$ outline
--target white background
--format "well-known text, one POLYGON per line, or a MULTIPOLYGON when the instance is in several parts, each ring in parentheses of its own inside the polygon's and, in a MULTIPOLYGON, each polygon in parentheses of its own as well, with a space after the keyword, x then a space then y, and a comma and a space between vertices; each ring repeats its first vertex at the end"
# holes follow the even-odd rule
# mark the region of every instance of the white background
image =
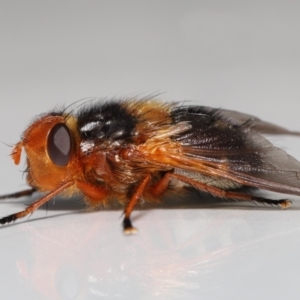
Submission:
MULTIPOLYGON (((0 1, 0 97, 1 101, 0 126, 1 194, 17 191, 26 187, 22 172, 24 164, 15 167, 9 156, 11 148, 7 146, 15 143, 35 115, 86 97, 106 98, 141 95, 160 92, 165 100, 188 100, 196 104, 227 108, 254 114, 266 120, 295 130, 300 129, 299 113, 300 109, 300 1, 211 1, 0 1)), ((300 267, 300 205, 296 202, 293 209, 283 211, 273 208, 244 207, 218 203, 189 206, 187 198, 187 208, 168 207, 134 212, 135 225, 141 230, 137 236, 125 237, 121 230, 121 210, 110 210, 90 213, 84 212, 77 201, 58 200, 16 224, 0 228, 0 293, 2 299, 98 299, 105 298, 144 299, 298 299, 300 267)), ((275 137, 271 140, 299 159, 300 139, 288 137, 275 137)), ((0 204, 0 216, 24 209, 33 199, 4 200, 0 204)))

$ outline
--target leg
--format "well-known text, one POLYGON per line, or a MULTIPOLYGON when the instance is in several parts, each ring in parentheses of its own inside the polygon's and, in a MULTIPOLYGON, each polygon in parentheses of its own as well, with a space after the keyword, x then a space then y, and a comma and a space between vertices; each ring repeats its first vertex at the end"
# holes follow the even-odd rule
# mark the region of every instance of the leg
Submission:
POLYGON ((107 189, 103 186, 99 186, 91 185, 91 184, 80 181, 76 181, 76 185, 82 192, 86 197, 85 198, 86 202, 90 207, 94 208, 98 207, 104 203, 109 193, 107 189))
POLYGON ((140 184, 137 188, 135 192, 131 198, 127 206, 126 207, 124 212, 125 216, 123 222, 124 233, 127 234, 133 234, 137 233, 137 229, 133 227, 130 219, 130 215, 133 209, 138 201, 141 197, 151 178, 151 176, 149 175, 147 175, 140 184))
POLYGON ((49 193, 43 197, 29 205, 26 209, 20 212, 4 217, 0 219, 0 224, 5 224, 16 220, 34 212, 37 209, 45 203, 50 200, 56 195, 60 193, 69 187, 74 183, 72 182, 68 182, 66 183, 55 190, 49 193))
POLYGON ((276 200, 268 199, 247 194, 238 192, 222 190, 222 189, 207 185, 207 184, 199 182, 189 178, 182 175, 171 173, 166 173, 164 177, 153 187, 152 192, 154 196, 159 195, 163 193, 167 189, 169 182, 171 178, 175 178, 192 186, 200 190, 211 194, 217 197, 223 198, 240 200, 257 202, 259 203, 278 206, 282 208, 287 208, 291 206, 292 202, 288 200, 284 199, 280 200, 276 200))
POLYGON ((30 189, 29 189, 18 192, 10 194, 8 194, 0 196, 0 200, 4 199, 13 198, 18 198, 24 196, 29 196, 33 194, 35 191, 36 193, 36 189, 32 188, 30 189))
POLYGON ((159 196, 161 195, 168 189, 169 183, 171 179, 171 174, 174 174, 170 172, 168 172, 164 174, 164 175, 157 183, 152 186, 151 187, 151 194, 154 196, 159 196))

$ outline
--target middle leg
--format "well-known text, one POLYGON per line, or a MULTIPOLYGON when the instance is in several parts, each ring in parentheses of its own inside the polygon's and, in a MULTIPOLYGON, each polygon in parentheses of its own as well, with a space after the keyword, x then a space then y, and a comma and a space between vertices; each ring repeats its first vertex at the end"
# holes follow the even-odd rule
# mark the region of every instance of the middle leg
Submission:
POLYGON ((123 220, 123 225, 124 233, 127 234, 133 234, 137 233, 137 229, 133 227, 130 218, 131 213, 136 204, 141 197, 151 178, 149 174, 141 181, 140 185, 138 185, 136 190, 135 191, 126 207, 124 212, 125 216, 123 220))

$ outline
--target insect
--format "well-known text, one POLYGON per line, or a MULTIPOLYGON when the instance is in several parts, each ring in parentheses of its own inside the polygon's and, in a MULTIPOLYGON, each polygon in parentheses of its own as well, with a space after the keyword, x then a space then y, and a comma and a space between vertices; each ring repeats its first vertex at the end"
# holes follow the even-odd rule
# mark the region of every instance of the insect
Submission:
POLYGON ((2 196, 2 199, 30 195, 36 191, 45 192, 44 196, 31 204, 24 210, 0 219, 1 224, 8 223, 32 213, 39 207, 58 194, 68 197, 78 194, 82 195, 88 206, 94 208, 105 205, 116 199, 125 206, 123 223, 124 233, 129 234, 137 232, 131 222, 130 216, 137 203, 142 199, 152 202, 161 201, 169 192, 178 193, 189 187, 209 193, 216 197, 261 203, 286 208, 292 204, 288 199, 275 200, 255 196, 249 192, 241 192, 241 188, 256 188, 295 195, 300 195, 300 163, 284 151, 272 145, 261 133, 288 134, 300 135, 300 132, 292 132, 249 115, 228 110, 216 109, 203 106, 184 106, 148 98, 89 103, 81 107, 75 112, 64 109, 41 115, 25 130, 20 141, 15 145, 11 155, 15 163, 19 165, 22 148, 27 153, 27 183, 31 188, 24 191, 2 196))

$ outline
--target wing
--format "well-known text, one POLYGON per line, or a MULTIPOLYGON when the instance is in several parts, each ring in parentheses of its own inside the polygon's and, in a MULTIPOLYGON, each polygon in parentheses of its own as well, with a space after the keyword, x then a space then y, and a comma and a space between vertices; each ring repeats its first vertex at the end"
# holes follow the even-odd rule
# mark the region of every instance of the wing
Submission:
MULTIPOLYGON (((245 122, 228 119, 228 117, 231 112, 203 107, 183 107, 179 108, 174 108, 171 113, 174 126, 184 128, 184 124, 188 124, 189 127, 171 136, 171 142, 163 144, 154 150, 151 147, 144 152, 146 159, 158 162, 172 167, 176 170, 191 172, 196 172, 208 176, 216 177, 233 181, 248 186, 284 193, 300 195, 300 162, 279 148, 275 147, 269 141, 252 129, 251 124, 251 120, 245 122)), ((243 114, 237 114, 237 116, 247 116, 243 114)))
POLYGON ((234 124, 239 125, 241 125, 247 122, 251 124, 251 128, 255 130, 257 132, 263 134, 282 134, 295 135, 299 136, 300 132, 298 131, 291 131, 278 125, 267 122, 260 119, 252 115, 239 112, 235 111, 222 109, 223 110, 219 110, 220 115, 221 115, 228 120, 234 124))

